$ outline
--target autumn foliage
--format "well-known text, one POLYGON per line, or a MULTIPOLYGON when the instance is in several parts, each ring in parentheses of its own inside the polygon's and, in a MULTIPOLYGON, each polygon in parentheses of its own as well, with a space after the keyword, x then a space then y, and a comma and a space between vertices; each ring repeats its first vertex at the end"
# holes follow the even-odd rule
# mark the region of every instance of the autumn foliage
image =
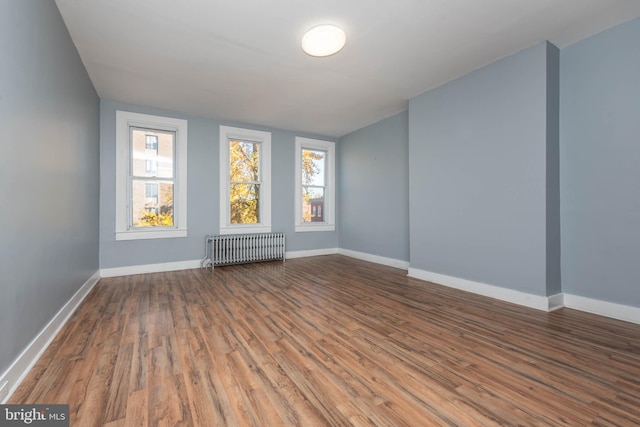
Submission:
POLYGON ((230 143, 230 187, 229 191, 230 197, 230 222, 233 224, 256 224, 260 222, 259 214, 260 212, 260 160, 259 156, 260 150, 260 143, 232 140, 230 143))
POLYGON ((150 212, 142 211, 139 220, 135 225, 137 227, 167 226, 173 226, 173 215, 170 213, 165 213, 155 214, 154 212, 150 212))

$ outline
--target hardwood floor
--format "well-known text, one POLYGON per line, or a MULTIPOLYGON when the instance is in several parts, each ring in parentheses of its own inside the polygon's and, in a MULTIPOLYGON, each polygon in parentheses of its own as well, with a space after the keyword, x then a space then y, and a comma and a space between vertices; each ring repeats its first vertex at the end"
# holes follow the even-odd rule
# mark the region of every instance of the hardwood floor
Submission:
POLYGON ((408 278, 404 271, 335 255, 267 263, 216 268, 214 272, 197 270, 101 279, 13 396, 10 403, 69 403, 72 426, 289 426, 472 426, 513 425, 640 426, 640 326, 567 309, 545 313, 408 278))

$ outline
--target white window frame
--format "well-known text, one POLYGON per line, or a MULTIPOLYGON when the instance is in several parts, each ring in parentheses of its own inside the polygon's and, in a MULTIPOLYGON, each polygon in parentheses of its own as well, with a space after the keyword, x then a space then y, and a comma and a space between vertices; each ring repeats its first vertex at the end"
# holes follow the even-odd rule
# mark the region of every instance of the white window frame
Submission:
POLYGON ((295 144, 295 232, 301 232, 324 231, 335 231, 335 183, 336 179, 335 166, 335 142, 306 138, 296 136, 295 144), (303 222, 302 211, 302 149, 320 150, 327 153, 326 158, 324 207, 323 211, 324 215, 324 222, 303 222))
POLYGON ((220 234, 267 233, 271 231, 271 133, 267 132, 221 125, 219 142, 220 150, 220 234), (229 143, 230 138, 246 141, 261 143, 259 155, 260 185, 260 208, 259 217, 261 222, 257 224, 230 224, 230 215, 229 143))
POLYGON ((187 237, 187 120, 117 110, 116 115, 116 209, 115 240, 128 240, 187 237), (131 164, 130 131, 131 127, 143 128, 164 131, 175 132, 175 144, 174 209, 174 227, 149 228, 141 229, 132 227, 130 211, 132 200, 129 185, 129 179, 131 164))

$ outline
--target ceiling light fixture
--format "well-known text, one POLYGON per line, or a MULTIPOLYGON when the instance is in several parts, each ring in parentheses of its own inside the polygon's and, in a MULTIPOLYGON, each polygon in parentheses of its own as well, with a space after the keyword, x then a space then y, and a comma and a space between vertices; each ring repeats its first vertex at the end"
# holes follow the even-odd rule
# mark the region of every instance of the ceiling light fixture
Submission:
POLYGON ((330 56, 340 51, 344 46, 346 42, 346 36, 343 30, 336 26, 327 24, 314 27, 305 33, 302 39, 302 48, 308 55, 319 57, 330 56))

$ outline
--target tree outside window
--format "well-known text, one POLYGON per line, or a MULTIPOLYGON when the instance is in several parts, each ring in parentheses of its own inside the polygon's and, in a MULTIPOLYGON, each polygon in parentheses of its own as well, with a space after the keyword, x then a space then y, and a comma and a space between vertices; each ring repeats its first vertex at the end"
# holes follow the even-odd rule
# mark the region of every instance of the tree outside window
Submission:
POLYGON ((229 184, 230 224, 260 224, 260 183, 261 179, 260 174, 260 143, 247 141, 243 141, 232 139, 229 143, 229 184))
POLYGON ((269 132, 225 126, 220 126, 220 234, 251 233, 266 233, 271 231, 271 136, 269 132))

